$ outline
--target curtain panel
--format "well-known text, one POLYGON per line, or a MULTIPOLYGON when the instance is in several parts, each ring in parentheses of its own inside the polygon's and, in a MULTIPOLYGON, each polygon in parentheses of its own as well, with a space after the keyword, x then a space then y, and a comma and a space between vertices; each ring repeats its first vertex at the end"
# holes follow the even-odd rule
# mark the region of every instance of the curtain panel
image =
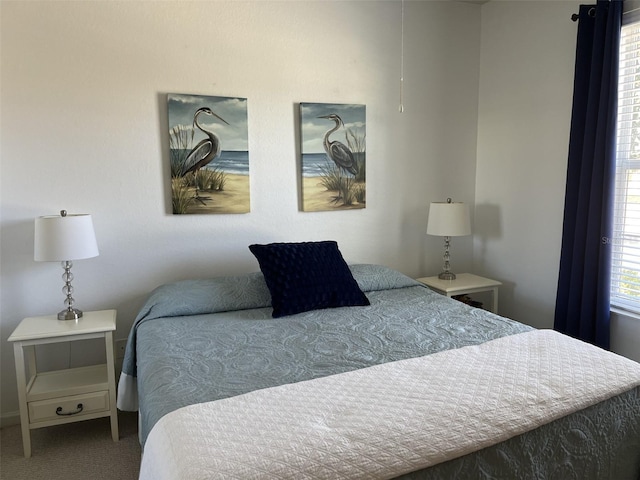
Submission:
POLYGON ((608 349, 610 337, 610 302, 611 242, 613 223, 613 202, 615 171, 618 59, 622 11, 622 0, 599 0, 596 5, 580 5, 576 52, 573 103, 569 147, 562 242, 554 326, 555 330, 608 349))

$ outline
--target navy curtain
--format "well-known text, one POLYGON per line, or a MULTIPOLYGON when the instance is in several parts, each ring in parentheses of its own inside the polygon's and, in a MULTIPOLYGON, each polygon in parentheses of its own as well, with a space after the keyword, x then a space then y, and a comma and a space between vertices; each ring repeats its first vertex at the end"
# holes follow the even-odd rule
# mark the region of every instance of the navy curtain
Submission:
POLYGON ((613 203, 615 167, 618 61, 622 8, 622 0, 598 0, 597 5, 580 5, 576 54, 573 104, 570 136, 562 243, 554 326, 558 331, 608 349, 610 336, 610 297, 611 243, 613 223, 613 203))

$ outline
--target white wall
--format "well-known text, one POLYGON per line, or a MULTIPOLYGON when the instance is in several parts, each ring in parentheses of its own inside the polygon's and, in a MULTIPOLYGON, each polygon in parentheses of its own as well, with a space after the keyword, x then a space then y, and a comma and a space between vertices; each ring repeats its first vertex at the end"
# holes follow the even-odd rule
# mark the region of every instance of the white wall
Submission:
MULTIPOLYGON (((569 133, 571 115, 577 23, 570 21, 571 14, 579 11, 579 1, 492 1, 482 7, 480 87, 474 252, 474 266, 476 271, 505 282, 500 291, 501 314, 540 328, 549 328, 553 326, 562 230, 569 133)), ((640 362, 640 320, 617 314, 612 316, 611 349, 640 362)))
MULTIPOLYGON (((189 277, 206 277, 257 270, 257 264, 246 247, 255 242, 336 239, 348 262, 384 263, 413 276, 429 274, 441 268, 441 239, 425 236, 428 202, 449 197, 473 204, 475 193, 480 43, 480 5, 450 2, 405 2, 405 114, 398 113, 400 66, 400 2, 373 2, 0 2, 2 56, 0 153, 1 169, 1 414, 6 418, 18 411, 12 350, 6 340, 22 317, 53 313, 63 308, 59 265, 33 262, 33 218, 61 210, 93 214, 101 256, 77 262, 74 267, 77 306, 85 310, 118 308, 118 338, 125 337, 147 293, 161 283, 189 277), (251 213, 243 215, 175 216, 170 214, 165 96, 168 92, 247 97, 251 164, 251 213), (367 209, 358 211, 309 213, 298 212, 297 151, 297 102, 360 103, 367 105, 367 209)), ((39 350, 40 358, 48 369, 91 362, 95 354, 78 344, 39 350)), ((470 237, 455 242, 454 265, 459 272, 472 267, 472 241, 470 237)))
POLYGON ((573 75, 577 24, 570 20, 571 14, 578 11, 579 1, 496 1, 483 6, 482 17, 478 151, 476 185, 476 215, 474 251, 475 270, 505 282, 501 292, 501 313, 537 327, 551 327, 553 323, 561 241, 568 146, 573 86, 573 75))

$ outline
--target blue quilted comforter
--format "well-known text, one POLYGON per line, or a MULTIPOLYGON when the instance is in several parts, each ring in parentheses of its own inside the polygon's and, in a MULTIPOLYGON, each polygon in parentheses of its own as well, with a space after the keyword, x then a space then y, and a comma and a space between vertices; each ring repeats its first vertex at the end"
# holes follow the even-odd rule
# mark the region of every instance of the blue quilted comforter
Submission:
POLYGON ((348 307, 313 311, 276 319, 272 319, 269 292, 260 273, 205 280, 185 281, 163 286, 154 291, 138 316, 128 341, 119 388, 118 407, 124 410, 136 408, 136 388, 140 395, 143 442, 152 427, 164 414, 186 405, 233 396, 257 389, 314 378, 486 341, 498 337, 529 330, 527 326, 457 302, 434 293, 419 283, 394 270, 375 265, 352 265, 353 276, 372 304, 366 307, 348 307))

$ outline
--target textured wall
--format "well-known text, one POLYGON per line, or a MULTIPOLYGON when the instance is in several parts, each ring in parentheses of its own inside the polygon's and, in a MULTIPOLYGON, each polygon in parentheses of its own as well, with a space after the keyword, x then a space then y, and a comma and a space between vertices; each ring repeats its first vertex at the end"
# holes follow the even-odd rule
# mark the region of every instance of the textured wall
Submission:
MULTIPOLYGON (((441 239, 425 236, 428 202, 449 197, 474 204, 480 36, 480 5, 451 2, 405 2, 404 91, 405 113, 399 114, 401 2, 363 2, 6 2, 0 3, 2 55, 1 89, 1 294, 2 416, 9 417, 17 411, 13 356, 7 337, 23 317, 57 312, 63 306, 59 265, 33 262, 33 218, 60 211, 92 213, 101 256, 77 262, 74 267, 77 304, 84 309, 118 308, 118 338, 125 337, 146 293, 161 283, 189 277, 205 277, 257 270, 257 263, 246 247, 255 242, 336 239, 348 262, 383 263, 415 277, 435 273, 441 268, 441 239), (249 143, 251 162, 251 213, 242 215, 172 216, 168 189, 166 97, 166 92, 248 97, 249 143), (297 151, 297 102, 358 103, 367 105, 367 209, 359 211, 308 213, 298 211, 297 151)), ((40 362, 50 369, 94 361, 96 348, 73 344, 39 350, 40 362)), ((471 268, 473 240, 469 237, 454 241, 454 268, 459 271, 471 268)))

